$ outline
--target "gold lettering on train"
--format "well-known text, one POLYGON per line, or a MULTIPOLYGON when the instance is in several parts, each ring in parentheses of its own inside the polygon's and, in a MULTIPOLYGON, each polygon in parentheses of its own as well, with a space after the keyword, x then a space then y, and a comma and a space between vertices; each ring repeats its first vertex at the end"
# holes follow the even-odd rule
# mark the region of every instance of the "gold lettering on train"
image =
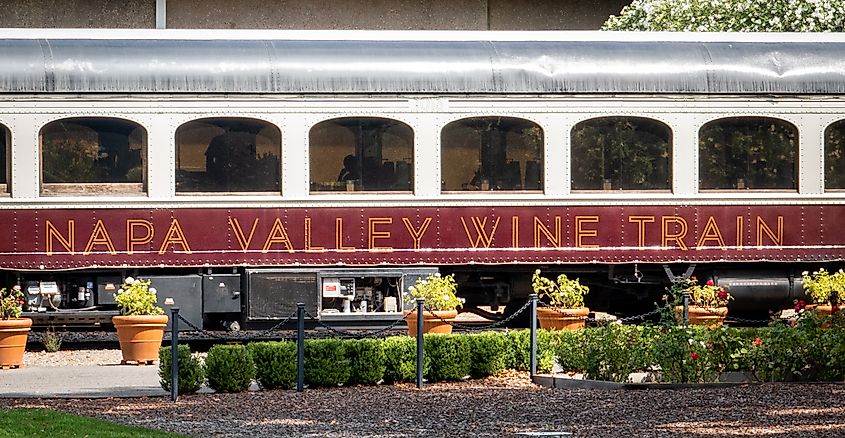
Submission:
POLYGON ((645 247, 645 238, 646 234, 645 225, 647 223, 655 223, 655 216, 640 216, 634 215, 628 217, 628 222, 634 223, 638 223, 638 247, 645 247))
POLYGON ((304 218, 304 247, 305 251, 314 252, 318 252, 325 251, 325 247, 321 246, 314 246, 312 243, 312 226, 311 221, 313 220, 309 217, 304 218))
POLYGON ((432 220, 432 217, 426 217, 418 228, 415 229, 409 218, 403 217, 402 220, 413 241, 413 249, 420 249, 420 242, 423 236, 427 230, 432 220))
POLYGON ((190 254, 192 253, 186 237, 177 219, 174 218, 171 223, 165 238, 160 247, 158 254, 160 255, 164 254, 170 245, 180 245, 185 253, 190 254))
POLYGON ((697 248, 703 247, 705 243, 712 240, 720 247, 724 250, 726 246, 720 230, 713 216, 710 216, 700 237, 696 245, 697 248))
POLYGON ((67 220, 68 233, 66 238, 62 235, 56 227, 52 224, 50 220, 46 220, 46 254, 49 256, 53 255, 53 243, 54 239, 72 255, 75 255, 75 246, 74 242, 75 234, 75 220, 67 220))
POLYGON ((736 216, 736 244, 737 250, 742 250, 743 246, 743 239, 742 237, 743 233, 744 221, 742 216, 736 216))
POLYGON ((384 250, 389 251, 393 249, 391 246, 379 246, 376 244, 376 240, 381 239, 391 239, 391 231, 377 230, 376 227, 382 225, 390 225, 393 223, 393 219, 389 217, 376 217, 368 219, 368 248, 372 250, 384 250))
POLYGON ((683 217, 677 216, 662 216, 662 238, 661 247, 669 247, 669 242, 674 241, 679 248, 684 251, 689 250, 683 240, 688 231, 688 226, 686 221, 683 217), (675 225, 681 229, 675 232, 670 231, 670 224, 677 224, 675 225))
POLYGON ((149 244, 154 239, 154 229, 153 224, 149 221, 141 219, 130 219, 126 221, 127 245, 127 254, 132 255, 134 252, 134 248, 137 246, 149 244), (137 227, 146 230, 146 234, 141 237, 136 234, 137 227))
POLYGON ((276 218, 266 240, 262 249, 262 253, 268 253, 272 245, 277 244, 282 244, 289 253, 293 253, 294 249, 287 233, 280 219, 281 218, 276 218))
POLYGON ((512 248, 519 248, 519 216, 512 216, 511 220, 512 230, 512 248))
POLYGON ((87 255, 91 254, 95 246, 104 245, 110 254, 115 255, 116 251, 109 235, 102 221, 103 220, 98 220, 95 225, 82 255, 87 255))
POLYGON ((598 237, 598 230, 594 229, 584 229, 582 224, 589 223, 599 223, 599 216, 575 216, 576 231, 575 242, 577 248, 597 248, 600 246, 596 244, 584 244, 582 238, 585 237, 598 237))
POLYGON ((541 248, 541 235, 546 237, 546 238, 553 247, 558 248, 562 246, 561 229, 561 216, 554 216, 554 233, 552 233, 539 217, 534 216, 533 221, 533 240, 535 248, 541 248))
POLYGON ((343 229, 343 218, 335 218, 335 248, 339 251, 353 251, 356 249, 353 247, 348 247, 343 245, 343 240, 344 236, 343 229))
POLYGON ((244 232, 237 218, 231 217, 228 221, 231 227, 241 249, 245 253, 247 252, 257 226, 259 220, 258 218, 254 219, 249 235, 250 236, 245 236, 244 232))
POLYGON ((472 217, 470 218, 476 233, 476 237, 474 239, 467 225, 464 217, 460 217, 460 219, 470 244, 474 248, 478 248, 481 244, 485 248, 489 248, 491 245, 501 218, 497 216, 489 235, 487 232, 486 226, 488 217, 481 218, 477 217, 472 217))
POLYGON ((757 216, 757 247, 763 246, 763 237, 764 233, 776 246, 783 246, 783 216, 777 216, 777 235, 760 216, 757 216))

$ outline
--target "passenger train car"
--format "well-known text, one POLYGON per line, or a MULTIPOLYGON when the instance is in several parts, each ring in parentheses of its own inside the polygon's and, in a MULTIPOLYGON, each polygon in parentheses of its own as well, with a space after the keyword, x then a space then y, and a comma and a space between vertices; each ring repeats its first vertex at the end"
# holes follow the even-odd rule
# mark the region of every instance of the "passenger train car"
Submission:
POLYGON ((589 307, 619 314, 651 309, 673 276, 694 274, 729 287, 736 298, 732 311, 760 311, 787 306, 801 294, 800 271, 833 267, 845 257, 845 64, 845 39, 842 35, 674 34, 592 32, 316 32, 4 30, 0 32, 0 140, 2 144, 0 258, 4 287, 19 283, 27 292, 28 312, 42 325, 102 323, 114 312, 113 294, 127 274, 152 278, 162 304, 179 306, 186 318, 201 327, 258 326, 287 318, 299 301, 322 320, 376 323, 395 320, 404 306, 403 291, 417 279, 434 272, 455 273, 467 310, 499 319, 525 303, 534 269, 577 276, 590 286, 589 307))

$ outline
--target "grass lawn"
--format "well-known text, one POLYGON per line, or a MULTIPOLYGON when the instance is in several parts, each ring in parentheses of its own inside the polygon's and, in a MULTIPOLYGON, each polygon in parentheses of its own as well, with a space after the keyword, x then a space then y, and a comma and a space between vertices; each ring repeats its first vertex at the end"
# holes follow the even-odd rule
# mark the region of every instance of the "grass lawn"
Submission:
POLYGON ((77 437, 81 438, 108 437, 122 438, 139 437, 147 437, 162 438, 183 436, 148 429, 120 425, 100 420, 77 416, 46 409, 0 409, 0 436, 9 438, 28 437, 77 437))

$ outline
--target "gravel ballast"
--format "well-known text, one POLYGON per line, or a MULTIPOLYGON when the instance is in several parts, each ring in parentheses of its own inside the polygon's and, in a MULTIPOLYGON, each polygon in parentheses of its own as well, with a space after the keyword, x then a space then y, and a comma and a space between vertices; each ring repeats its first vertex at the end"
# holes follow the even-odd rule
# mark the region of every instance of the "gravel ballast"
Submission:
MULTIPOLYGON (((176 404, 165 398, 106 399, 4 400, 6 406, 47 407, 117 422, 177 432, 199 437, 369 437, 505 437, 528 431, 569 431, 575 436, 678 436, 701 437, 730 436, 845 436, 845 387, 841 384, 753 384, 722 388, 620 391, 549 389, 532 384, 525 373, 511 372, 501 376, 463 382, 426 384, 421 391, 409 384, 323 389, 307 389, 302 393, 278 390, 228 394, 183 395, 176 404)), ((114 352, 71 352, 52 356, 49 363, 60 367, 63 360, 109 361, 114 352)))

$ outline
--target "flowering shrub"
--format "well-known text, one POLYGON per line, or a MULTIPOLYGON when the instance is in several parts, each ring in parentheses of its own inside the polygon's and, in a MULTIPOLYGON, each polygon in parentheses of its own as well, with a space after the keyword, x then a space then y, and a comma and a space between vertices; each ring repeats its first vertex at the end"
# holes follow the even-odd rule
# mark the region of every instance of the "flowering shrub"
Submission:
POLYGON ((535 293, 539 294, 540 298, 548 298, 552 306, 567 308, 579 308, 584 307, 584 296, 590 291, 587 286, 580 284, 579 279, 570 279, 564 274, 559 275, 556 282, 541 276, 541 272, 538 268, 535 272, 532 278, 532 286, 535 293))
POLYGON ((462 306, 462 300, 456 297, 456 293, 457 285, 454 279, 454 275, 442 276, 437 272, 423 279, 418 279, 414 285, 409 287, 406 297, 407 302, 412 303, 418 298, 425 298, 425 306, 431 310, 454 310, 462 306))
POLYGON ((19 285, 15 285, 10 291, 5 288, 0 288, 0 319, 11 319, 20 317, 22 311, 22 307, 24 303, 24 295, 19 285))
POLYGON ((114 296, 116 303, 122 315, 160 315, 164 313, 163 309, 157 305, 156 289, 149 287, 151 282, 150 280, 135 279, 131 277, 127 277, 121 287, 114 296))
POLYGON ((669 290, 675 300, 676 303, 680 303, 684 292, 689 293, 690 301, 690 305, 709 308, 720 307, 725 307, 733 298, 729 292, 720 286, 716 286, 712 280, 708 280, 704 285, 700 285, 697 278, 694 276, 687 279, 679 279, 673 282, 669 290))
POLYGON ((836 1, 822 0, 635 0, 623 8, 619 16, 611 16, 603 25, 604 30, 661 31, 738 32, 842 32, 845 28, 845 3, 836 1))
POLYGON ((806 271, 802 273, 804 291, 812 300, 815 304, 830 304, 834 299, 838 303, 845 299, 845 273, 842 269, 832 274, 822 268, 811 275, 806 271))

